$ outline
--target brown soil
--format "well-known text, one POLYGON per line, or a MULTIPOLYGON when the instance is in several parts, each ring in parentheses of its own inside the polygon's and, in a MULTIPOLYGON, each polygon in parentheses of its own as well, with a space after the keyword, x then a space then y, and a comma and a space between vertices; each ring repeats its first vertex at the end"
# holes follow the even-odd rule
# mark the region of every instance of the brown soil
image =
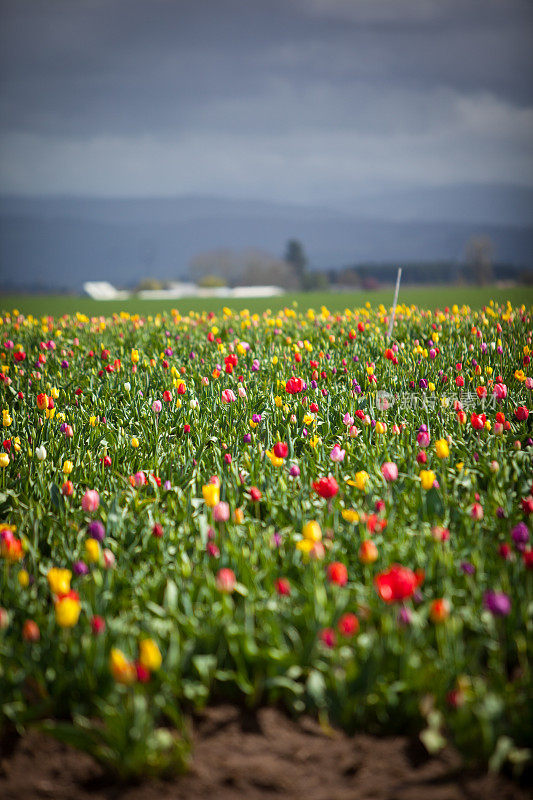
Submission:
POLYGON ((327 735, 317 723, 307 718, 294 722, 275 709, 262 709, 253 715, 232 706, 218 706, 208 710, 193 720, 193 758, 189 774, 172 780, 152 780, 136 785, 122 785, 110 780, 90 757, 34 731, 0 754, 0 797, 5 800, 152 800, 309 800, 525 800, 531 796, 505 777, 464 770, 458 753, 449 748, 435 758, 428 757, 420 744, 406 737, 378 738, 366 735, 347 736, 338 730, 327 735))

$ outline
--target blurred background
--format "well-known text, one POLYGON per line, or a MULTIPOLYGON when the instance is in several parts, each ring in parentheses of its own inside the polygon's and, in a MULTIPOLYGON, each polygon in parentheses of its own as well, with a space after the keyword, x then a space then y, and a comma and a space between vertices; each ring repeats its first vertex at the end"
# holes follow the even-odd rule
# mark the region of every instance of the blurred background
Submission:
POLYGON ((531 285, 533 281, 533 3, 523 0, 0 0, 0 288, 5 292, 76 293, 89 282, 112 291, 167 293, 175 298, 224 287, 256 287, 256 291, 373 290, 393 283, 398 265, 403 267, 402 284, 531 285))

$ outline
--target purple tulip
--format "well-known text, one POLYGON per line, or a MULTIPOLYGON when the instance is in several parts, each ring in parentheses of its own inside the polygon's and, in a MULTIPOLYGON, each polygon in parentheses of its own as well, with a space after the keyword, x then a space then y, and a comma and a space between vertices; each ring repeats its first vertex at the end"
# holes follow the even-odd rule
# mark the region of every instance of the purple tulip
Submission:
POLYGON ((529 540, 529 530, 526 524, 522 521, 517 524, 511 531, 511 536, 516 546, 519 551, 523 551, 525 548, 529 540))
POLYGON ((398 623, 403 626, 411 625, 412 615, 410 609, 403 605, 398 612, 398 623))
POLYGON ((489 591, 484 594, 483 604, 485 609, 489 610, 494 616, 508 616, 511 610, 511 600, 506 593, 489 591))
POLYGON ((87 531, 88 536, 100 542, 105 538, 106 531, 101 521, 97 520, 93 520, 88 526, 87 531))

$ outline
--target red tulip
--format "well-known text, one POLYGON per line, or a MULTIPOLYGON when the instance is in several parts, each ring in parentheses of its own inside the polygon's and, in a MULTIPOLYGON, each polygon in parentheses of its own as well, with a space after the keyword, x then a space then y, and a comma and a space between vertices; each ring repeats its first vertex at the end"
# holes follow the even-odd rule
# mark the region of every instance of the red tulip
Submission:
POLYGON ((439 598, 432 601, 429 614, 431 620, 436 624, 441 623, 446 620, 450 613, 450 602, 445 598, 439 598))
POLYGON ((319 634, 321 642, 328 648, 334 648, 336 644, 336 634, 333 628, 325 628, 319 634))
POLYGON ((98 635, 104 632, 105 628, 105 621, 100 615, 95 615, 90 619, 91 629, 94 636, 98 635))
POLYGON ((346 567, 343 563, 339 562, 334 562, 329 564, 327 570, 327 576, 330 583, 336 584, 340 586, 344 586, 348 580, 348 572, 346 567))
POLYGON ((290 583, 288 579, 283 577, 275 580, 275 588, 277 593, 282 596, 290 596, 291 592, 291 588, 290 583))
POLYGON ((40 640, 40 631, 38 626, 33 620, 27 619, 24 623, 22 631, 22 637, 24 641, 34 642, 40 640))
POLYGON ((301 378, 290 378, 286 383, 286 392, 290 394, 297 394, 303 390, 303 383, 301 378))
POLYGON ((389 603, 401 601, 412 596, 415 591, 422 582, 424 578, 423 572, 418 571, 415 574, 411 569, 395 564, 390 567, 388 571, 377 575, 374 582, 377 590, 380 596, 385 602, 389 603))
POLYGON ((273 448, 273 451, 276 457, 281 458, 286 458, 288 454, 288 445, 283 442, 276 442, 273 448))
POLYGON ((151 676, 149 670, 142 664, 138 660, 135 663, 136 674, 137 680, 141 683, 145 683, 149 682, 151 676))
POLYGON ((359 631, 359 620, 355 614, 348 612, 341 616, 337 624, 337 628, 340 634, 346 637, 354 636, 359 631))
POLYGON ((533 513, 533 493, 527 497, 521 499, 521 504, 523 512, 528 515, 533 513))
POLYGON ((334 477, 324 477, 317 481, 313 482, 313 488, 322 498, 327 499, 334 497, 337 493, 339 489, 338 484, 334 477))
POLYGON ((471 423, 475 430, 479 430, 483 429, 486 421, 486 414, 478 414, 472 413, 471 418, 471 423))

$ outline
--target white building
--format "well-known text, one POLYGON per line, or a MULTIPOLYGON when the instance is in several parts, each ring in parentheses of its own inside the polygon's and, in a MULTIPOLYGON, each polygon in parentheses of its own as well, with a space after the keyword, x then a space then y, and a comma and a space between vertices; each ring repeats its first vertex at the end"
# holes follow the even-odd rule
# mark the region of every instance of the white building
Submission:
POLYGON ((118 290, 106 281, 90 281, 83 284, 83 290, 88 296, 95 300, 115 300, 128 298, 131 294, 126 291, 122 291, 118 290))
MULTIPOLYGON (((197 298, 219 298, 223 299, 242 298, 266 298, 284 294, 284 290, 280 287, 271 285, 257 286, 238 286, 233 288, 225 287, 201 287, 191 282, 171 282, 166 289, 148 290, 143 290, 135 294, 136 298, 147 300, 169 300, 196 297, 197 298)), ((132 293, 117 290, 108 281, 91 281, 83 284, 84 292, 94 300, 118 300, 130 297, 132 293)))

